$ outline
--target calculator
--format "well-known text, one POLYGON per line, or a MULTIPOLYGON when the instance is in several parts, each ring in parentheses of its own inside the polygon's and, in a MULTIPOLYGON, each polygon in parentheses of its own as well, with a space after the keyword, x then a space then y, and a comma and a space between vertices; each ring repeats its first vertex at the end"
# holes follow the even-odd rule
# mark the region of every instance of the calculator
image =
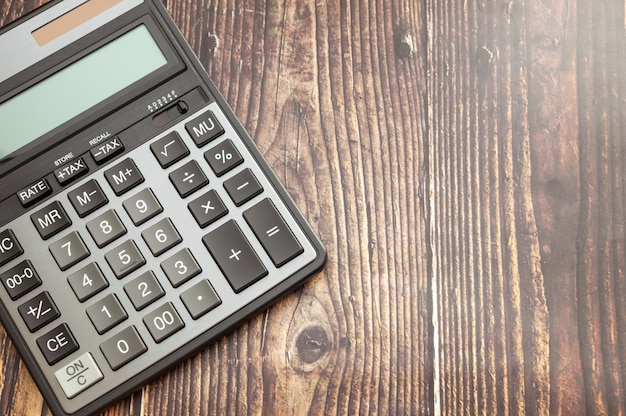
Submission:
POLYGON ((0 29, 0 318, 52 412, 57 415, 88 415, 102 410, 201 349, 320 270, 326 259, 325 249, 208 76, 159 0, 56 0, 0 29))

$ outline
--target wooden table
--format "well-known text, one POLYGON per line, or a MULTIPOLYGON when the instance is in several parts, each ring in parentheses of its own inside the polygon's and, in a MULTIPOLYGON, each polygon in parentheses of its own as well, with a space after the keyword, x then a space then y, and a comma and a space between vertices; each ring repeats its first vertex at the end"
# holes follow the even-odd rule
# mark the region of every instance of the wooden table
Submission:
MULTIPOLYGON (((271 415, 468 414, 591 415, 626 414, 626 180, 626 22, 624 1, 571 1, 297 0, 291 1, 169 0, 168 8, 204 64, 328 248, 327 268, 299 289, 203 351, 109 410, 106 415, 260 414, 271 415)), ((48 410, 10 341, 0 333, 0 414, 44 414, 48 410)), ((0 0, 0 24, 8 23, 46 0, 0 0)))

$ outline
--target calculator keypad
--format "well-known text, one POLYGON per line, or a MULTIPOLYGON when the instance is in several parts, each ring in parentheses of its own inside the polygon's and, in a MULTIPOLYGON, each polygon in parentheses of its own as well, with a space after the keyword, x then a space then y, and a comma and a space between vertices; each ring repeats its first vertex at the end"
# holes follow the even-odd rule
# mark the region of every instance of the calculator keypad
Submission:
POLYGON ((204 332, 220 324, 316 258, 316 252, 270 182, 215 103, 210 108, 192 116, 135 149, 126 151, 121 134, 93 149, 90 156, 103 169, 89 172, 83 157, 57 172, 57 177, 69 183, 68 189, 19 218, 0 232, 0 278, 10 312, 23 333, 32 334, 31 349, 41 351, 41 366, 53 389, 57 389, 71 402, 88 403, 181 348, 204 332), (74 373, 81 367, 80 382, 74 373))

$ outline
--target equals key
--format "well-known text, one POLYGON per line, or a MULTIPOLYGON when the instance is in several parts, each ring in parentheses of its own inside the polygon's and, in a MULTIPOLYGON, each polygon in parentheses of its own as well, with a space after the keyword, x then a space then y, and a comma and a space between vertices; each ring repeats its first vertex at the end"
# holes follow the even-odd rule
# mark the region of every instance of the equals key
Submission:
POLYGON ((303 248, 295 237, 270 199, 266 198, 251 208, 244 212, 244 217, 250 226, 274 264, 278 267, 280 267, 303 252, 303 248))

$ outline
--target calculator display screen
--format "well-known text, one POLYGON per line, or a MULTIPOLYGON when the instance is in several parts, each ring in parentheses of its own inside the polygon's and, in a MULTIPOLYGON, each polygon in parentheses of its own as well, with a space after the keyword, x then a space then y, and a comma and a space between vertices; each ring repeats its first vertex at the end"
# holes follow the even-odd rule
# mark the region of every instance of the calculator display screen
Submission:
POLYGON ((166 64, 167 60, 145 25, 140 25, 23 92, 0 105, 0 160, 25 145, 125 88, 166 64))

